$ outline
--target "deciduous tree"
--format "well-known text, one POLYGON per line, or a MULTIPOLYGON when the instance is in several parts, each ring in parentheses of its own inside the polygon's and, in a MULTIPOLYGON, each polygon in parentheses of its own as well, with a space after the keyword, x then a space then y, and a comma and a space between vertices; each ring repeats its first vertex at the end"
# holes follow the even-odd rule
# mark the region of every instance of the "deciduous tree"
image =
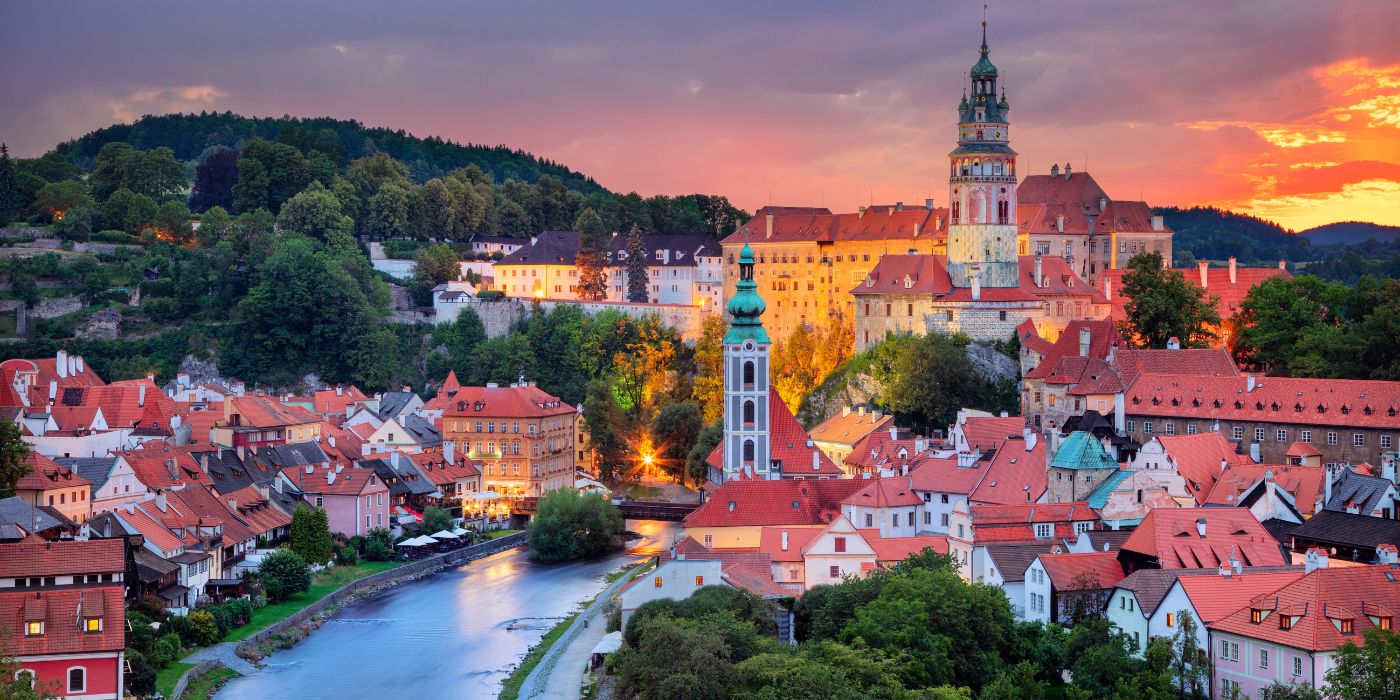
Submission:
POLYGON ((14 495, 16 485, 21 478, 32 470, 29 458, 30 449, 22 439, 22 432, 18 424, 6 418, 0 418, 0 498, 7 498, 14 495))
POLYGON ((82 182, 74 180, 66 180, 47 184, 36 193, 34 206, 55 221, 64 219, 65 215, 77 209, 95 206, 92 198, 88 195, 86 186, 82 182))
POLYGON ((616 548, 624 525, 623 519, 611 502, 597 494, 583 494, 572 488, 562 488, 550 492, 539 500, 537 512, 530 524, 528 534, 532 557, 544 561, 561 561, 577 559, 607 552, 616 548))
POLYGON ((1367 700, 1371 698, 1391 698, 1400 697, 1400 634, 1392 630, 1371 629, 1363 634, 1364 644, 1360 646, 1350 642, 1340 646, 1333 658, 1334 666, 1325 673, 1329 694, 1344 700, 1367 700))
POLYGON ((203 158, 196 167, 194 184, 189 203, 190 208, 196 212, 204 212, 213 207, 217 206, 226 210, 232 208, 234 203, 233 189, 238 179, 237 161, 238 152, 226 147, 218 147, 203 158))
POLYGON ((343 211, 340 200, 318 182, 313 182, 307 189, 290 198, 283 206, 277 217, 277 225, 284 232, 295 232, 331 246, 349 247, 354 245, 354 221, 343 211))
POLYGON ((258 575, 265 588, 269 602, 279 602, 299 593, 309 590, 311 579, 309 565, 292 550, 280 549, 264 557, 259 566, 258 575))
POLYGON ((459 261, 455 251, 448 245, 444 243, 437 243, 420 247, 414 254, 414 275, 424 286, 433 287, 457 279, 460 272, 459 261))
POLYGON ((1177 337, 1182 347, 1208 347, 1217 337, 1221 319, 1215 305, 1217 298, 1207 296, 1206 291, 1190 284, 1180 272, 1165 267, 1161 253, 1152 252, 1135 255, 1128 261, 1127 270, 1122 279, 1122 293, 1127 299, 1122 327, 1125 335, 1146 347, 1164 348, 1170 338, 1177 337))

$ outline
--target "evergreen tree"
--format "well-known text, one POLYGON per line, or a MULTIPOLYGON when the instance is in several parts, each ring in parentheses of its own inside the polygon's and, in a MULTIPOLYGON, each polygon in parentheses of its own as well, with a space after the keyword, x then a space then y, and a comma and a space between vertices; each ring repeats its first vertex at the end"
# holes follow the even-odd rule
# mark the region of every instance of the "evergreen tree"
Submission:
POLYGON ((18 184, 16 165, 9 155, 7 146, 0 142, 0 226, 19 215, 25 203, 18 184))
POLYGON ((576 257, 576 265, 579 271, 578 295, 580 299, 594 301, 607 299, 607 281, 606 270, 610 245, 610 235, 601 218, 592 208, 584 208, 574 223, 574 228, 579 234, 579 247, 576 257))
POLYGON ((28 445, 22 441, 19 425, 9 419, 0 418, 0 498, 6 498, 14 495, 16 483, 32 470, 28 457, 30 451, 28 445))
POLYGON ((649 300, 648 287, 648 279, 647 250, 640 229, 634 225, 629 232, 626 247, 627 256, 626 265, 627 289, 627 302, 645 303, 649 300))
POLYGON ((329 561, 333 555, 333 546, 330 536, 327 515, 324 509, 310 507, 299 503, 293 514, 290 537, 290 549, 305 561, 317 564, 323 564, 329 561))
POLYGON ((226 210, 233 208, 233 188, 238 179, 237 163, 238 153, 231 148, 221 147, 208 155, 196 166, 193 190, 189 202, 190 209, 196 212, 203 212, 214 206, 219 206, 226 210))

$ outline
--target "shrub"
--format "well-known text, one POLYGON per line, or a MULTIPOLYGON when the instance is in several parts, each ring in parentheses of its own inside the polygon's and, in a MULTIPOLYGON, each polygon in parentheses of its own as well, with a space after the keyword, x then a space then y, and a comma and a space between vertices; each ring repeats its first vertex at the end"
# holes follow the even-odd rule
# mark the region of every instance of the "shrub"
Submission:
POLYGON ((376 539, 372 539, 366 544, 364 558, 369 561, 387 561, 392 557, 393 549, 381 541, 376 539))
POLYGON ((310 566, 299 556, 289 550, 279 550, 265 557, 259 567, 259 575, 264 584, 269 602, 278 602, 298 593, 306 591, 310 588, 310 566))
POLYGON ((359 555, 356 549, 352 546, 347 545, 339 550, 337 557, 337 563, 343 565, 352 566, 358 563, 359 559, 359 555))
POLYGON ((144 698, 154 693, 157 669, 145 655, 133 648, 126 648, 125 653, 125 659, 131 670, 125 674, 126 689, 129 694, 144 698))
POLYGON ((166 623, 161 629, 166 630, 178 636, 176 648, 178 654, 178 648, 193 643, 193 637, 189 620, 187 616, 170 615, 166 623))
POLYGON ((159 637, 152 646, 147 658, 156 668, 160 668, 173 661, 180 656, 183 645, 181 638, 178 634, 171 632, 159 637))
POLYGON ((596 494, 581 494, 573 489, 559 489, 548 494, 539 501, 537 514, 530 524, 528 534, 532 556, 543 561, 564 561, 596 555, 615 549, 624 526, 623 520, 614 504, 596 494))
POLYGON ((201 646, 206 646, 217 642, 221 637, 218 624, 214 616, 209 610, 199 609, 189 613, 189 620, 194 642, 201 646))
POLYGON ((185 314, 179 302, 170 297, 156 297, 145 300, 140 307, 151 321, 162 324, 177 320, 185 314))
POLYGON ((367 539, 363 536, 359 535, 355 535, 349 538, 349 546, 353 547, 358 553, 363 553, 367 542, 367 539))

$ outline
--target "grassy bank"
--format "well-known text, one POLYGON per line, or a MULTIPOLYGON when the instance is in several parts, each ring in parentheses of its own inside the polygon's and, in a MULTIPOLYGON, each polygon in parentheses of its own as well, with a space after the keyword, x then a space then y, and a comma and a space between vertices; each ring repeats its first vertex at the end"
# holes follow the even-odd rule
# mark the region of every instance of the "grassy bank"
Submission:
POLYGON ((187 685, 185 692, 182 696, 182 700, 209 700, 219 687, 232 678, 240 674, 222 665, 216 665, 210 671, 187 685))
POLYGON ((484 533, 485 537, 484 540, 492 540, 522 532, 523 530, 508 530, 495 530, 484 533))
POLYGON ((280 602, 267 605, 255 611, 249 623, 230 631, 224 641, 239 642, 302 610, 349 583, 364 577, 401 566, 405 563, 401 561, 361 562, 352 566, 337 566, 313 575, 310 589, 280 602))
POLYGON ((523 682, 540 662, 549 650, 568 628, 573 621, 580 613, 576 612, 565 618, 553 627, 527 655, 516 669, 504 682, 498 700, 517 700, 520 687, 523 682))
POLYGON ((195 663, 173 662, 168 664, 159 670, 156 677, 156 690, 165 697, 169 699, 175 686, 186 671, 194 667, 195 663))

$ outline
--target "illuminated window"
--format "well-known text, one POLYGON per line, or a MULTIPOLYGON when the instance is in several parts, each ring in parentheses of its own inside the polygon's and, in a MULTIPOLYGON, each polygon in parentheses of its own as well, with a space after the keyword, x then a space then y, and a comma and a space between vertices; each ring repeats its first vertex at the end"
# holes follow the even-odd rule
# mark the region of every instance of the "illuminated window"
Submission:
POLYGON ((1166 623, 1169 628, 1174 627, 1175 621, 1175 617, 1174 613, 1167 613, 1166 623))
POLYGON ((89 617, 84 619, 84 631, 90 633, 102 632, 102 618, 98 617, 89 617))
POLYGON ((25 636, 41 636, 44 632, 44 622, 40 621, 31 621, 26 623, 25 632, 25 636))
POLYGON ((695 585, 698 587, 702 587, 704 584, 704 576, 695 576, 695 585))
POLYGON ((663 578, 659 576, 654 578, 654 587, 661 588, 663 584, 663 578))

